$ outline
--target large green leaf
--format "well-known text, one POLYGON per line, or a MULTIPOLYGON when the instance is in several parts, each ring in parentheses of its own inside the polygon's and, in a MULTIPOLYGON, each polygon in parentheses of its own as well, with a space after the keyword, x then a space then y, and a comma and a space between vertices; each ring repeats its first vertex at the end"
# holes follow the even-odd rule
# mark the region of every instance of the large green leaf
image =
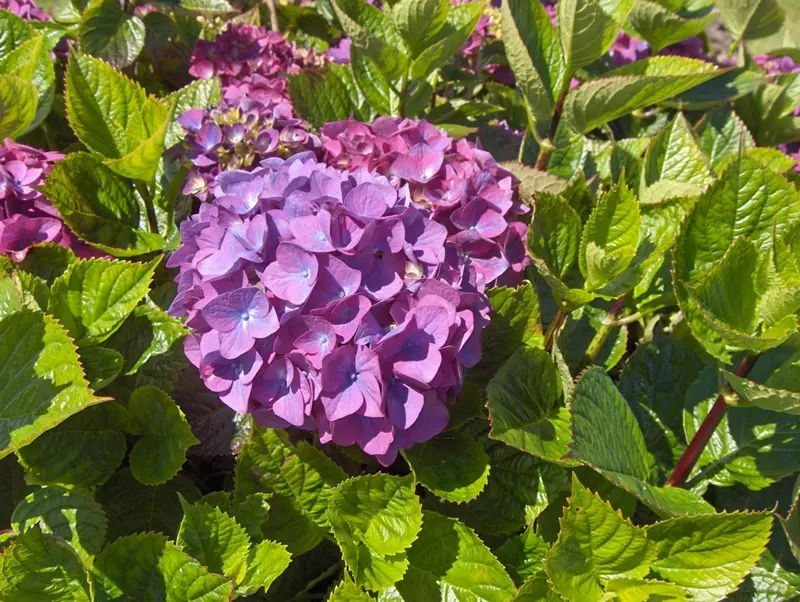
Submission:
POLYGON ((172 536, 176 535, 184 513, 179 500, 179 494, 191 502, 199 500, 201 495, 196 486, 188 479, 179 475, 166 483, 158 486, 147 486, 140 483, 131 473, 130 469, 126 468, 116 472, 96 493, 96 497, 105 510, 108 521, 108 539, 112 540, 132 533, 156 531, 172 536))
POLYGON ((541 3, 535 0, 509 0, 502 3, 501 12, 504 45, 509 64, 514 72, 518 88, 536 121, 547 124, 552 116, 556 97, 560 92, 564 77, 564 62, 561 45, 557 33, 541 3))
POLYGON ((352 114, 355 108, 352 104, 349 91, 343 81, 333 72, 318 73, 311 71, 302 71, 289 77, 288 90, 295 108, 298 113, 309 121, 316 127, 320 127, 326 123, 334 121, 345 120, 352 114))
POLYGON ((640 426, 649 450, 655 457, 659 470, 659 480, 663 480, 676 464, 685 447, 682 418, 685 396, 688 389, 700 373, 702 366, 698 357, 692 348, 671 337, 660 335, 648 343, 640 344, 627 361, 619 380, 619 390, 629 404, 640 426))
MULTIPOLYGON (((701 486, 707 481, 722 486, 730 486, 738 481, 754 491, 763 488, 775 481, 796 471, 796 465, 793 460, 800 445, 800 417, 753 407, 730 407, 703 450, 689 484, 701 486)), ((692 438, 710 410, 718 394, 718 383, 713 369, 707 369, 688 391, 683 422, 687 441, 692 438)))
POLYGON ((667 581, 683 586, 695 602, 710 602, 719 600, 736 589, 739 583, 754 566, 765 549, 771 531, 772 517, 768 512, 752 513, 713 514, 672 519, 646 527, 647 538, 656 545, 658 556, 652 564, 652 571, 667 581))
POLYGON ((550 546, 545 540, 534 532, 533 527, 529 526, 523 533, 510 538, 496 550, 497 557, 516 583, 520 585, 529 578, 537 574, 541 569, 542 563, 550 546))
POLYGON ((480 444, 467 435, 457 431, 449 431, 441 434, 426 442, 417 444, 403 455, 408 460, 417 481, 444 500, 459 503, 469 501, 477 497, 486 486, 490 471, 489 459, 480 444))
POLYGON ((93 347, 84 347, 80 352, 80 359, 85 371, 86 377, 90 384, 93 390, 98 391, 108 386, 118 377, 122 370, 124 363, 124 359, 121 353, 106 347, 95 346, 93 347))
POLYGON ((155 270, 160 262, 160 257, 146 264, 120 261, 111 261, 99 258, 74 262, 63 276, 56 279, 52 286, 48 310, 63 324, 79 346, 90 346, 103 342, 116 331, 147 293, 155 270))
POLYGON ((792 384, 793 389, 776 387, 768 380, 766 384, 761 384, 726 371, 722 371, 726 379, 733 389, 744 401, 764 409, 796 415, 800 415, 800 391, 794 389, 800 388, 796 382, 792 384))
POLYGON ((658 514, 665 517, 711 512, 714 508, 698 496, 683 489, 658 487, 647 483, 652 474, 653 460, 646 447, 642 432, 630 408, 604 370, 597 366, 588 370, 578 382, 574 391, 571 405, 572 413, 572 455, 596 469, 614 484, 631 493, 658 514))
POLYGON ((522 347, 515 352, 490 382, 487 388, 488 406, 492 424, 491 437, 503 441, 516 448, 549 461, 569 464, 574 461, 561 459, 569 452, 569 410, 560 404, 562 392, 561 380, 554 362, 547 352, 538 348, 522 347))
POLYGON ((656 53, 665 47, 697 35, 715 20, 716 14, 710 11, 706 14, 697 18, 685 18, 654 0, 637 0, 634 5, 628 17, 628 24, 636 37, 646 40, 656 53))
POLYGON ((641 175, 641 195, 644 200, 651 202, 676 196, 684 196, 690 193, 699 194, 714 181, 707 157, 703 153, 688 122, 682 113, 678 113, 673 120, 652 139, 647 151, 641 175), (680 189, 684 194, 675 194, 674 189, 680 189))
POLYGON ((84 560, 98 554, 105 540, 106 530, 106 518, 102 508, 95 500, 85 493, 67 490, 56 487, 43 487, 35 490, 30 494, 16 507, 12 516, 12 528, 19 533, 24 533, 37 526, 45 533, 57 536, 70 544, 84 560))
POLYGON ((164 241, 159 235, 145 231, 146 217, 142 212, 134 192, 129 183, 102 164, 97 157, 84 153, 74 153, 57 163, 46 182, 43 191, 59 211, 64 220, 79 237, 107 253, 120 257, 140 255, 163 249, 164 241))
POLYGON ((104 60, 116 68, 124 68, 133 63, 143 49, 145 40, 145 25, 139 17, 124 12, 119 3, 114 0, 96 0, 84 11, 78 31, 78 41, 82 51, 93 56, 104 60))
POLYGON ((396 114, 399 109, 399 96, 392 88, 384 73, 379 69, 373 60, 358 48, 351 48, 351 64, 354 80, 368 102, 373 112, 386 115, 396 114))
POLYGON ((718 180, 699 198, 678 240, 675 265, 676 277, 681 280, 694 281, 717 265, 728 250, 735 237, 745 237, 754 244, 758 250, 765 251, 772 245, 773 236, 781 237, 793 221, 800 219, 800 193, 782 176, 764 167, 755 159, 743 157, 730 163, 718 180))
POLYGON ((515 449, 499 441, 494 441, 483 435, 478 438, 490 459, 490 471, 487 485, 475 500, 460 504, 438 504, 431 507, 443 513, 457 518, 480 533, 493 535, 513 532, 534 521, 551 504, 560 499, 569 488, 568 474, 564 468, 515 449))
POLYGON ((292 444, 285 432, 255 426, 252 431, 239 456, 236 472, 235 498, 241 501, 251 494, 260 492, 277 494, 287 499, 296 510, 307 516, 322 528, 328 525, 326 513, 333 490, 346 476, 341 468, 317 449, 305 442, 292 444))
POLYGON ((130 454, 130 466, 134 477, 144 484, 149 485, 163 484, 169 480, 179 471, 185 460, 187 448, 200 442, 194 436, 181 410, 167 394, 153 387, 143 387, 136 390, 130 397, 129 406, 130 421, 129 432, 143 437, 134 444, 130 454))
POLYGON ((372 598, 365 592, 353 583, 347 580, 344 580, 335 588, 328 599, 328 602, 371 602, 372 598))
POLYGON ((589 0, 563 0, 558 3, 558 26, 561 43, 563 49, 568 76, 578 69, 594 62, 607 52, 617 38, 621 28, 634 5, 634 0, 613 0, 609 1, 589 0))
POLYGON ((271 541, 266 540, 259 543, 251 549, 247 559, 247 570, 237 588, 237 593, 247 596, 255 593, 261 589, 268 590, 270 586, 290 565, 292 558, 285 546, 271 541))
POLYGON ((31 84, 18 77, 9 75, 0 75, 0 138, 15 138, 26 130, 36 117, 37 107, 37 89, 31 84))
POLYGON ((250 551, 250 538, 245 530, 235 519, 219 509, 203 502, 190 504, 181 498, 184 515, 177 537, 176 542, 185 552, 197 560, 211 572, 227 576, 237 582, 243 579, 247 566, 247 558, 250 551))
POLYGON ((516 349, 524 346, 543 347, 544 343, 540 321, 539 299, 531 282, 525 281, 518 288, 498 287, 490 289, 488 295, 492 308, 492 319, 482 332, 482 355, 480 363, 469 371, 469 380, 479 383, 487 383, 516 349))
POLYGON ((370 590, 378 590, 390 586, 402 577, 409 565, 405 551, 418 536, 422 523, 422 510, 419 498, 415 495, 411 476, 402 478, 383 474, 376 474, 352 478, 341 483, 330 498, 327 514, 333 533, 342 550, 343 558, 353 573, 356 583, 370 590))
POLYGON ((164 535, 153 533, 146 533, 121 537, 107 546, 97 558, 92 570, 92 578, 96 602, 104 602, 138 600, 157 600, 167 602, 209 602, 230 599, 232 583, 223 576, 211 574, 194 559, 183 552, 164 535))
POLYGON ((410 66, 410 73, 412 77, 423 79, 450 61, 454 53, 458 51, 471 35, 482 15, 484 6, 483 2, 469 2, 453 6, 449 12, 444 27, 439 31, 440 39, 424 50, 410 66))
POLYGON ((784 12, 775 0, 718 0, 717 5, 724 23, 726 27, 734 37, 733 45, 737 44, 740 40, 750 38, 759 38, 774 32, 779 29, 784 16, 784 12))
POLYGON ((576 263, 581 242, 582 223, 578 214, 562 196, 545 193, 540 193, 537 197, 534 220, 528 235, 528 243, 530 252, 536 257, 540 257, 547 265, 554 275, 561 280, 565 280, 576 263))
POLYGON ((398 30, 408 44, 416 57, 427 47, 444 25, 450 8, 450 3, 446 0, 403 0, 392 6, 392 14, 398 30))
POLYGON ((122 462, 127 448, 126 437, 128 419, 126 409, 117 403, 109 402, 87 408, 44 433, 32 443, 18 450, 17 454, 27 473, 38 482, 69 487, 91 488, 107 481, 122 462))
POLYGON ((67 68, 65 99, 69 121, 77 136, 87 147, 105 157, 110 168, 121 175, 151 181, 154 175, 163 149, 171 111, 168 106, 145 94, 145 90, 103 61, 86 55, 72 54, 67 68))
POLYGON ((50 47, 45 33, 26 41, 0 59, 0 74, 12 75, 32 84, 38 90, 36 113, 32 123, 27 126, 27 130, 32 130, 42 122, 50 112, 55 94, 55 72, 50 55, 50 47))
POLYGON ((572 492, 569 504, 561 521, 561 529, 558 539, 546 555, 544 566, 556 591, 567 599, 598 602, 603 598, 603 585, 615 579, 641 579, 647 575, 659 549, 647 539, 644 531, 635 526, 616 512, 598 496, 584 487, 577 477, 573 475, 572 492))
POLYGON ((24 311, 7 316, 0 322, 0 458, 29 443, 41 434, 86 407, 105 400, 94 395, 85 379, 75 346, 59 323, 45 314, 24 311))
POLYGON ((88 602, 95 599, 90 596, 90 591, 85 567, 75 552, 64 542, 58 538, 43 533, 38 529, 33 529, 14 539, 10 546, 0 554, 0 599, 12 601, 37 600, 52 602, 88 602))
POLYGON ((427 510, 423 514, 422 529, 418 538, 407 552, 409 567, 402 580, 379 594, 379 602, 417 602, 423 600, 446 600, 454 596, 461 600, 473 602, 508 602, 514 594, 514 583, 491 552, 471 530, 459 522, 427 510))
POLYGON ((21 44, 35 35, 34 29, 29 23, 8 10, 0 10, 0 61, 2 59, 21 44))
POLYGON ((581 271, 586 279, 586 288, 590 291, 600 289, 616 277, 622 274, 636 256, 641 226, 641 217, 638 201, 623 180, 616 188, 600 198, 584 227, 580 243, 579 262, 581 271))
POLYGON ((567 124, 577 133, 586 133, 608 122, 635 110, 663 101, 711 79, 721 72, 708 62, 678 57, 652 57, 614 70, 597 79, 592 80, 571 91, 566 98, 564 110, 567 124))
POLYGON ((740 145, 746 149, 756 146, 752 136, 736 113, 729 109, 725 108, 708 112, 697 128, 697 133, 701 149, 709 159, 711 166, 716 173, 720 173, 725 165, 739 153, 740 145))

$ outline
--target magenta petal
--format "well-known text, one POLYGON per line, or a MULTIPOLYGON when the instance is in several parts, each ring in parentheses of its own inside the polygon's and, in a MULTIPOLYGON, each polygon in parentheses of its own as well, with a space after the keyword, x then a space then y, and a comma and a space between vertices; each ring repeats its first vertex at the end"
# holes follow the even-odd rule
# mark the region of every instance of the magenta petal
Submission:
POLYGON ((385 387, 385 402, 388 416, 394 426, 403 429, 409 428, 416 421, 422 410, 424 403, 424 395, 419 391, 399 381, 395 380, 385 387))
POLYGON ((326 253, 334 251, 334 247, 330 239, 330 216, 326 211, 321 211, 318 215, 312 216, 305 216, 293 218, 289 223, 290 229, 296 244, 305 250, 316 253, 326 253))
POLYGON ((247 333, 245 329, 241 328, 237 328, 227 332, 221 332, 219 336, 220 344, 220 352, 225 359, 235 359, 252 349, 255 343, 255 339, 247 333))
POLYGON ((294 244, 284 242, 279 245, 276 252, 276 261, 266 267, 262 275, 261 280, 268 289, 278 297, 296 305, 303 303, 311 293, 316 282, 318 274, 318 262, 315 256, 294 244))
POLYGON ((352 213, 360 217, 371 218, 378 218, 384 215, 389 208, 394 205, 397 195, 396 191, 390 187, 369 182, 358 185, 349 192, 344 200, 345 207, 352 213))
POLYGON ((332 396, 327 396, 324 391, 321 398, 328 419, 332 422, 356 413, 364 405, 364 398, 357 386, 349 386, 332 396))
POLYGON ((395 160, 390 169, 390 173, 395 176, 418 183, 426 183, 436 175, 443 164, 444 158, 444 154, 441 150, 434 148, 423 142, 413 146, 407 154, 401 155, 395 160))
POLYGON ((361 435, 359 439, 359 444, 364 451, 371 455, 382 456, 388 453, 394 442, 394 435, 391 423, 387 419, 374 418, 363 420, 361 435))
POLYGON ((503 215, 490 206, 487 202, 479 198, 470 202, 464 207, 455 211, 451 217, 452 224, 462 230, 473 230, 484 238, 490 239, 500 235, 507 229, 507 223, 503 215))

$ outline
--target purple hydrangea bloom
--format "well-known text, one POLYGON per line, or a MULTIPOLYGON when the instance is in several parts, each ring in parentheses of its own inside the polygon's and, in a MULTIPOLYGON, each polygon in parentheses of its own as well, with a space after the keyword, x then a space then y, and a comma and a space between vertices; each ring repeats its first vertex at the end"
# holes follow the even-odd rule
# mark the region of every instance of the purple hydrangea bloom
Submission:
POLYGON ((212 191, 197 213, 181 225, 182 245, 170 258, 167 265, 180 268, 178 292, 169 311, 194 329, 184 348, 207 386, 237 412, 250 412, 259 424, 279 428, 291 426, 318 431, 321 441, 358 446, 388 465, 401 449, 434 436, 446 428, 449 406, 463 383, 465 370, 480 361, 480 332, 487 323, 490 306, 483 291, 487 284, 524 264, 517 248, 526 226, 512 218, 524 210, 515 195, 516 179, 477 146, 451 139, 428 123, 381 119, 373 125, 345 122, 327 128, 342 135, 330 144, 341 152, 327 157, 338 166, 353 159, 358 165, 348 170, 319 162, 314 152, 263 159, 255 168, 223 172, 215 176, 212 191), (416 147, 409 162, 400 160, 416 147))
POLYGON ((768 55, 760 55, 753 57, 754 62, 768 75, 784 75, 792 73, 800 72, 800 63, 796 63, 790 56, 783 56, 775 57, 768 55))
POLYGON ((60 215, 49 200, 38 190, 52 169, 52 163, 64 157, 60 153, 35 149, 6 139, 0 146, 0 253, 9 253, 16 261, 23 261, 30 247, 38 243, 50 242, 73 249, 79 257, 96 256, 100 253, 79 240, 62 221, 60 215))
POLYGON ((0 0, 0 9, 8 10, 15 15, 25 20, 50 21, 50 16, 44 11, 32 0, 0 0))

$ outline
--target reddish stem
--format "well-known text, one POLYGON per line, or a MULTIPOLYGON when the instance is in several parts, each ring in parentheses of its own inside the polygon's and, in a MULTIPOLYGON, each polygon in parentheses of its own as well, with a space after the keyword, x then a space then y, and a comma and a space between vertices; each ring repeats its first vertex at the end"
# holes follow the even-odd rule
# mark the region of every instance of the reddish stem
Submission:
MULTIPOLYGON (((715 402, 678 462, 674 470, 666 482, 664 486, 683 487, 700 456, 719 424, 728 409, 723 394, 719 394, 715 402)), ((735 370, 736 376, 745 377, 755 363, 757 356, 746 356, 735 370)))
MULTIPOLYGON (((568 90, 568 89, 561 93, 556 103, 550 125, 546 140, 552 145, 555 137, 562 112, 564 103, 568 90)), ((546 170, 549 157, 552 152, 552 148, 548 150, 541 149, 535 165, 535 169, 544 171, 546 170)))

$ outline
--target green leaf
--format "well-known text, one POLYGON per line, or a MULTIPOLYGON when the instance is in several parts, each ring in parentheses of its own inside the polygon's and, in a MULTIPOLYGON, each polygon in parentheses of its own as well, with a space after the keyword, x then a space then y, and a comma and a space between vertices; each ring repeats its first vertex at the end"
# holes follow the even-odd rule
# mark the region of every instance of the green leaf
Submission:
POLYGON ((342 80, 332 72, 318 73, 311 71, 304 71, 289 76, 288 90, 294 106, 299 114, 310 121, 317 128, 329 122, 348 119, 355 109, 351 102, 349 91, 342 80))
POLYGON ((558 5, 558 29, 565 58, 566 68, 568 76, 578 69, 594 62, 607 52, 617 38, 621 28, 634 5, 634 0, 616 0, 609 2, 602 2, 595 0, 562 0, 558 5))
POLYGON ((98 158, 85 153, 73 153, 56 164, 42 190, 58 210, 67 225, 83 240, 108 253, 119 257, 136 256, 163 249, 164 241, 158 234, 146 232, 142 229, 146 221, 134 192, 129 183, 100 162, 98 158))
POLYGON ((487 388, 488 406, 492 424, 491 437, 503 441, 516 448, 549 461, 571 465, 574 461, 561 459, 569 452, 569 410, 559 404, 562 392, 559 373, 549 354, 541 349, 524 347, 517 350, 492 379, 487 388))
POLYGON ((521 181, 518 188, 520 197, 525 204, 534 205, 534 193, 546 192, 552 194, 558 194, 565 191, 570 185, 568 181, 562 178, 558 177, 547 171, 538 170, 522 164, 518 161, 504 161, 500 165, 510 171, 521 181))
MULTIPOLYGON (((567 365, 568 371, 576 375, 589 363, 602 367, 607 371, 613 369, 620 361, 626 352, 628 339, 628 332, 625 327, 614 329, 591 361, 587 353, 599 330, 604 328, 603 323, 607 316, 607 310, 588 305, 571 312, 557 338, 558 347, 565 350, 563 358, 567 365)), ((570 383, 572 378, 570 374, 570 383)))
POLYGON ((393 82, 407 68, 408 58, 402 39, 388 14, 384 14, 381 10, 369 4, 364 0, 332 0, 332 5, 344 32, 353 40, 353 47, 358 49, 375 62, 376 66, 393 82))
POLYGON ((191 504, 181 497, 181 503, 185 513, 175 542, 188 554, 197 560, 212 573, 224 575, 238 582, 242 580, 247 567, 247 558, 250 551, 250 539, 245 529, 238 524, 235 519, 219 509, 202 502, 191 504))
POLYGON ((550 122, 555 104, 555 99, 562 87, 564 76, 564 62, 561 45, 554 27, 540 2, 532 0, 510 0, 501 4, 501 19, 504 45, 509 64, 515 75, 517 86, 536 121, 545 124, 550 122))
MULTIPOLYGON (((277 495, 270 495, 269 500, 269 513, 262 527, 261 531, 264 538, 276 541, 286 546, 287 550, 294 556, 299 556, 317 547, 323 539, 325 531, 297 508, 291 499, 277 495)), ((250 495, 245 501, 239 503, 248 503, 254 496, 250 495)), ((265 496, 270 494, 255 494, 265 496)))
POLYGON ((37 107, 37 90, 32 84, 14 76, 8 75, 0 75, 0 138, 15 138, 25 131, 33 122, 36 117, 37 107))
POLYGON ((490 459, 490 472, 487 485, 476 499, 466 504, 438 504, 432 507, 445 514, 458 518, 478 532, 494 535, 513 532, 534 521, 551 504, 558 500, 569 488, 569 481, 564 468, 515 449, 501 442, 492 440, 485 436, 478 438, 490 459))
POLYGON ((43 534, 40 529, 32 529, 16 538, 0 556, 0 598, 7 600, 45 600, 49 602, 88 602, 92 600, 85 567, 75 552, 64 542, 58 538, 43 534))
POLYGON ((521 584, 529 578, 537 574, 541 569, 542 563, 550 546, 544 539, 535 533, 531 525, 523 533, 507 540, 501 547, 496 550, 496 555, 498 559, 516 583, 521 584))
POLYGON ((419 55, 430 43, 445 24, 450 7, 450 3, 446 0, 403 0, 392 6, 392 13, 395 24, 398 30, 410 47, 415 57, 419 55))
POLYGON ((168 107, 151 97, 147 97, 143 88, 120 73, 103 61, 86 55, 72 54, 67 68, 65 99, 69 121, 78 138, 91 150, 106 157, 110 168, 121 175, 151 181, 154 175, 162 152, 167 129, 170 123, 168 107))
POLYGON ((128 432, 143 436, 132 448, 130 456, 130 466, 134 477, 144 484, 149 485, 163 484, 170 479, 179 471, 185 460, 187 448, 200 442, 194 436, 181 410, 167 394, 153 387, 143 387, 138 389, 131 395, 129 403, 130 425, 128 432))
POLYGON ((723 371, 725 378, 737 394, 745 401, 764 409, 796 415, 800 415, 800 392, 766 386, 738 376, 728 371, 723 371))
POLYGON ((351 66, 354 78, 359 88, 367 100, 373 112, 386 115, 395 114, 399 108, 399 97, 392 89, 385 75, 377 66, 373 60, 358 48, 352 47, 351 52, 351 66))
POLYGON ((708 62, 678 57, 653 57, 613 70, 602 77, 585 83, 570 92, 567 96, 564 109, 567 125, 577 133, 585 133, 635 110, 666 100, 717 76, 721 72, 708 62))
POLYGON ((5 74, 17 77, 33 85, 38 92, 35 116, 31 124, 27 125, 27 131, 33 130, 46 118, 52 107, 55 94, 55 73, 52 61, 50 57, 50 49, 45 33, 26 41, 4 56, 0 62, 0 74, 5 74))
POLYGON ((81 14, 79 8, 70 0, 42 0, 36 3, 39 7, 50 15, 56 23, 68 25, 73 25, 80 22, 81 18, 81 14))
POLYGON ((127 448, 126 437, 128 418, 125 407, 113 402, 109 402, 86 408, 43 434, 32 443, 20 449, 17 454, 28 474, 39 483, 88 489, 106 482, 122 462, 127 448))
POLYGON ((785 518, 779 515, 778 517, 785 534, 790 547, 795 558, 800 560, 800 509, 799 511, 800 504, 798 501, 800 497, 795 491, 796 486, 793 490, 794 499, 789 512, 785 518))
POLYGON ((711 166, 715 173, 719 174, 727 163, 732 159, 737 156, 741 145, 746 149, 754 147, 755 143, 752 136, 736 113, 729 109, 718 109, 707 113, 697 128, 697 133, 701 149, 709 159, 711 166))
POLYGON ((519 588, 517 596, 513 600, 516 602, 562 602, 563 598, 558 594, 554 592, 550 584, 544 571, 540 570, 534 576, 530 578, 519 588))
POLYGON ((745 237, 761 251, 769 250, 774 236, 781 237, 793 221, 800 219, 800 193, 780 175, 763 167, 757 160, 743 157, 730 163, 718 180, 698 200, 679 237, 675 257, 675 272, 678 279, 691 282, 699 280, 701 275, 709 273, 725 255, 736 236, 745 237))
POLYGON ((591 291, 599 289, 624 272, 636 255, 640 235, 641 221, 639 203, 623 180, 616 188, 601 197, 585 224, 580 244, 579 262, 581 273, 585 276, 587 290, 591 291))
POLYGON ((96 491, 96 498, 104 508, 108 521, 108 541, 137 532, 156 531, 172 536, 176 535, 184 513, 179 500, 179 494, 192 503, 200 499, 201 494, 195 485, 188 479, 179 475, 166 483, 158 486, 147 486, 140 483, 132 474, 128 467, 118 471, 103 485, 96 491))
POLYGON ((480 363, 469 371, 469 380, 479 383, 487 383, 507 359, 520 347, 544 347, 544 340, 540 323, 540 314, 539 301, 533 286, 528 280, 517 288, 497 287, 491 289, 487 292, 492 308, 492 319, 482 332, 482 355, 480 363))
POLYGON ((783 17, 783 12, 774 0, 718 0, 717 4, 724 24, 733 37, 732 47, 738 44, 740 40, 748 38, 758 38, 778 28, 783 17))
POLYGON ((473 531, 456 520, 448 518, 434 512, 427 511, 423 513, 422 529, 418 538, 407 552, 409 567, 402 580, 379 594, 379 602, 415 602, 423 600, 444 600, 456 594, 460 599, 478 602, 507 602, 515 592, 514 584, 499 562, 473 531))
POLYGON ((441 38, 423 51, 413 62, 410 67, 410 75, 421 80, 448 63, 456 52, 462 47, 474 30, 483 12, 484 2, 469 2, 453 6, 448 13, 445 25, 440 32, 441 38))
POLYGON ((119 3, 112 0, 96 0, 84 12, 78 31, 78 42, 82 51, 90 55, 104 60, 114 67, 123 68, 132 64, 143 49, 145 38, 145 25, 139 17, 128 14, 123 11, 119 3))
POLYGON ((561 530, 558 539, 546 555, 544 567, 556 591, 569 600, 600 601, 603 597, 603 585, 616 579, 640 579, 646 576, 658 552, 657 546, 650 542, 643 531, 624 518, 593 492, 589 492, 573 474, 573 486, 569 504, 561 521, 561 530))
POLYGON ((59 537, 68 543, 82 559, 87 560, 99 552, 105 540, 106 530, 106 518, 102 508, 95 500, 84 493, 53 487, 37 488, 16 507, 12 516, 12 528, 19 533, 24 533, 37 527, 44 533, 59 537))
POLYGON ((229 599, 231 592, 231 582, 223 576, 211 574, 195 560, 183 552, 164 535, 153 533, 146 533, 121 537, 107 546, 97 558, 92 570, 92 578, 96 602, 139 600, 163 600, 167 602, 208 602, 229 599))
POLYGON ((25 310, 6 317, 0 323, 0 417, 0 458, 31 442, 44 432, 62 422, 82 409, 106 400, 95 396, 85 379, 75 346, 57 321, 46 315, 25 310))
MULTIPOLYGON (((690 487, 700 486, 708 482, 724 487, 739 482, 753 490, 761 489, 775 481, 795 472, 796 466, 792 459, 800 443, 800 418, 789 414, 774 412, 756 407, 729 407, 706 447, 702 451, 695 470, 689 482, 690 487)), ((683 423, 687 440, 691 440, 710 410, 718 395, 718 384, 714 369, 706 369, 687 393, 683 423)))
POLYGON ((63 276, 57 278, 53 284, 48 311, 61 321, 79 346, 90 346, 103 342, 116 331, 147 293, 155 270, 162 259, 158 258, 146 264, 98 259, 75 261, 63 276))
POLYGON ((124 363, 124 357, 118 352, 110 348, 96 346, 96 347, 83 348, 80 352, 80 359, 85 371, 87 380, 93 390, 98 391, 112 383, 118 377, 122 370, 124 363))
POLYGON ((682 416, 686 392, 700 373, 702 365, 694 350, 673 337, 658 335, 652 341, 638 346, 625 365, 619 380, 619 390, 630 406, 640 426, 643 436, 655 458, 660 469, 659 481, 665 479, 677 462, 685 447, 685 441, 683 435, 682 416))
POLYGON ((19 268, 35 276, 42 278, 48 285, 52 285, 53 281, 65 272, 77 258, 72 250, 53 243, 40 243, 29 248, 23 261, 18 264, 19 268))
POLYGON ((35 36, 35 30, 28 22, 14 14, 8 10, 0 10, 0 60, 1 60, 24 42, 35 36))
POLYGON ((181 9, 188 11, 212 15, 230 13, 236 12, 236 9, 226 0, 179 0, 179 5, 181 9))
POLYGON ((414 493, 411 476, 402 478, 381 474, 350 478, 340 484, 330 498, 327 514, 333 533, 342 550, 343 558, 354 575, 356 583, 370 590, 377 590, 390 586, 402 577, 408 565, 405 551, 418 536, 422 523, 422 511, 420 501, 414 493))
POLYGON ((675 117, 651 142, 646 153, 641 176, 642 184, 642 198, 650 202, 681 195, 677 195, 670 190, 675 188, 675 183, 691 185, 698 195, 715 180, 710 168, 708 160, 701 149, 690 125, 682 113, 677 113, 675 117), (657 195, 652 195, 652 190, 659 190, 657 195))
POLYGON ((235 499, 240 501, 254 493, 274 493, 287 499, 291 505, 321 527, 328 527, 326 511, 330 504, 331 495, 335 487, 346 478, 344 471, 320 451, 304 441, 292 445, 285 432, 254 426, 239 456, 236 471, 235 499))
POLYGON ((684 18, 653 0, 637 0, 634 5, 628 17, 628 24, 632 29, 635 36, 648 42, 655 53, 668 46, 699 34, 716 19, 716 15, 712 12, 697 18, 684 18))
POLYGON ((605 589, 607 593, 614 595, 614 599, 624 602, 646 602, 650 600, 657 600, 665 602, 684 602, 688 599, 685 590, 677 585, 655 580, 635 579, 616 579, 609 582, 605 589))
POLYGON ((629 406, 602 368, 594 367, 588 370, 578 382, 574 391, 571 405, 572 413, 572 441, 571 455, 591 466, 616 485, 631 493, 660 516, 667 517, 712 512, 714 508, 698 496, 686 490, 668 487, 659 487, 646 483, 651 475, 653 461, 646 447, 642 432, 629 406))
POLYGON ((459 503, 470 501, 478 496, 487 484, 490 469, 489 460, 481 445, 465 434, 456 431, 443 433, 426 442, 417 444, 403 454, 409 463, 416 479, 432 492, 444 500, 459 503))
POLYGON ((744 577, 754 566, 765 549, 770 534, 772 518, 768 512, 750 513, 737 512, 728 514, 712 514, 672 519, 646 527, 647 538, 658 548, 658 557, 652 564, 652 571, 662 578, 685 588, 693 601, 702 602, 718 600, 735 590, 744 577))
POLYGON ((270 586, 290 565, 292 558, 285 546, 271 541, 262 541, 250 550, 247 561, 247 570, 241 582, 237 588, 237 593, 245 596, 254 594, 260 589, 268 590, 270 586))
POLYGON ((764 75, 753 71, 746 67, 730 68, 717 77, 660 103, 663 106, 677 108, 684 110, 706 110, 723 105, 747 95, 756 90, 765 82, 764 75))
POLYGON ((345 579, 333 591, 328 599, 328 602, 371 602, 372 598, 365 592, 349 581, 345 579))
POLYGON ((167 104, 172 107, 172 117, 167 132, 164 144, 165 148, 170 148, 185 138, 185 132, 176 119, 189 109, 204 109, 215 105, 221 100, 221 86, 218 78, 212 78, 196 80, 169 95, 166 100, 167 104))
POLYGON ((530 251, 535 257, 539 257, 543 260, 554 275, 561 280, 565 280, 576 263, 581 240, 581 234, 582 226, 580 218, 577 213, 562 196, 551 195, 543 192, 538 195, 535 210, 536 217, 528 234, 528 246, 530 251))

